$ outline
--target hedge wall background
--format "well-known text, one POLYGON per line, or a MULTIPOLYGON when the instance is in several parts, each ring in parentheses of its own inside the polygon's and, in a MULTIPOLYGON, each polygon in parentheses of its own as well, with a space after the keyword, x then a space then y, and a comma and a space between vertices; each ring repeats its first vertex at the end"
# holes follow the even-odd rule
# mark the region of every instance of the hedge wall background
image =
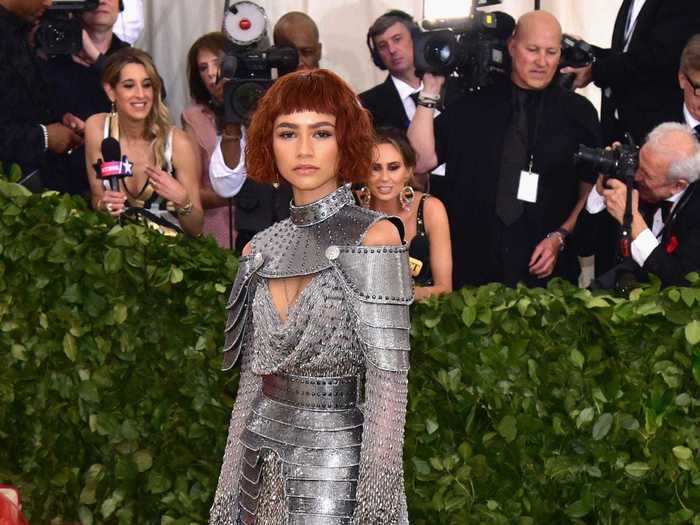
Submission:
MULTIPOLYGON (((205 524, 217 478, 238 374, 219 372, 225 295, 236 271, 236 259, 208 241, 166 238, 135 225, 118 227, 110 217, 87 212, 82 200, 51 194, 35 197, 16 185, 0 182, 0 482, 19 484, 31 523, 205 524)), ((548 290, 508 289, 495 285, 466 290, 414 307, 412 363, 405 457, 407 490, 412 524, 700 524, 700 475, 697 456, 700 449, 700 288, 658 290, 658 284, 633 292, 628 300, 596 295, 556 282, 548 290)))

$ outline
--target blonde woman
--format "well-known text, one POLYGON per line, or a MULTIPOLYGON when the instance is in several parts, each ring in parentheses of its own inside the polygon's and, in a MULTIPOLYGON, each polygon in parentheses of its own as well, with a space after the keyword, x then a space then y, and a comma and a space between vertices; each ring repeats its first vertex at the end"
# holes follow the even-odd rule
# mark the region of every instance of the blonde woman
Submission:
POLYGON ((128 208, 139 208, 147 210, 165 230, 180 228, 190 235, 198 235, 202 232, 203 214, 199 193, 199 163, 196 149, 185 132, 171 125, 167 108, 162 100, 162 82, 150 56, 141 50, 126 47, 107 58, 102 77, 103 86, 112 104, 112 112, 96 114, 87 120, 85 134, 87 168, 93 208, 119 217, 128 208), (101 149, 102 140, 110 136, 119 141, 122 155, 126 155, 133 164, 133 176, 121 179, 115 192, 96 175, 95 164, 102 156, 101 149))

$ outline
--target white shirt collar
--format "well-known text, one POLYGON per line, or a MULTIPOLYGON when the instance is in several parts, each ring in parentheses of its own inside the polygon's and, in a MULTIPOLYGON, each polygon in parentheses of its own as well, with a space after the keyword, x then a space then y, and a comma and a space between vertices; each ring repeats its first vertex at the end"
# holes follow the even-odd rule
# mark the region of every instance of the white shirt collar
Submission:
POLYGON ((418 88, 414 88, 404 81, 392 75, 391 74, 391 78, 397 90, 402 101, 406 100, 408 98, 414 93, 420 92, 423 88, 422 80, 418 88))
POLYGON ((699 125, 700 125, 700 121, 696 120, 691 114, 687 107, 687 106, 684 102, 684 106, 683 110, 686 123, 686 124, 692 128, 694 128, 699 125))

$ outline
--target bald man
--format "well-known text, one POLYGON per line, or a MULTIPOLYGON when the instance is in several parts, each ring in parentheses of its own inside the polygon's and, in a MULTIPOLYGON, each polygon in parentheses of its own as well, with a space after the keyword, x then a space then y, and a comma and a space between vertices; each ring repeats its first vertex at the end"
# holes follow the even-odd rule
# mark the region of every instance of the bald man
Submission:
POLYGON ((273 31, 273 38, 275 46, 290 46, 297 50, 299 58, 297 69, 314 69, 318 68, 321 57, 322 45, 319 41, 319 31, 314 21, 307 14, 300 12, 293 11, 285 14, 281 17, 275 25, 273 31))
POLYGON ((596 175, 588 168, 573 165, 573 155, 580 143, 596 147, 600 142, 600 130, 596 111, 587 99, 559 88, 553 80, 560 58, 561 27, 554 16, 542 10, 521 16, 508 46, 513 70, 490 87, 456 102, 434 120, 430 100, 439 94, 445 78, 428 74, 423 77, 424 85, 408 135, 418 157, 417 172, 427 171, 444 162, 448 164, 440 195, 447 207, 452 237, 455 288, 498 281, 513 287, 520 281, 529 286, 543 286, 551 277, 559 276, 576 283, 580 270, 577 257, 569 238, 596 175))

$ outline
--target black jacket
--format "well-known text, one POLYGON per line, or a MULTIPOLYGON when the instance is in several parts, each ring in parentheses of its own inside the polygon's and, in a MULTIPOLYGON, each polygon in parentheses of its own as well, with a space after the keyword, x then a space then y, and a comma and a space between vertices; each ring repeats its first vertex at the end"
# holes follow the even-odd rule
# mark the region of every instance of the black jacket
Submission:
MULTIPOLYGON (((360 93, 359 97, 362 104, 371 114, 375 128, 388 127, 405 130, 409 127, 410 123, 401 99, 392 78, 389 74, 385 81, 364 92, 360 93)), ((461 97, 461 90, 454 79, 448 78, 442 94, 445 108, 461 97)))
POLYGON ((625 27, 632 0, 624 0, 615 23, 611 49, 602 51, 592 68, 593 79, 603 92, 601 116, 605 142, 609 144, 614 140, 620 140, 625 131, 631 131, 637 144, 641 144, 649 131, 662 122, 676 120, 677 108, 682 105, 682 97, 677 78, 681 53, 688 39, 700 30, 700 0, 647 0, 640 12, 627 53, 623 52, 625 27), (619 114, 619 123, 615 118, 616 108, 619 114), (605 95, 611 91, 611 98, 605 95))
POLYGON ((28 34, 30 26, 12 13, 0 6, 0 161, 7 164, 18 163, 27 172, 40 167, 45 157, 43 132, 38 124, 49 124, 58 120, 58 116, 51 108, 48 89, 39 68, 38 60, 28 43, 28 34))
MULTIPOLYGON (((496 215, 496 199, 505 132, 511 119, 512 82, 505 78, 476 95, 465 96, 435 119, 435 135, 438 163, 447 162, 447 173, 437 195, 445 204, 450 224, 454 264, 453 279, 455 289, 467 285, 479 285, 494 281, 504 282, 504 268, 508 265, 508 273, 520 274, 517 280, 537 285, 545 283, 533 282, 528 271, 528 262, 534 248, 546 235, 560 227, 573 209, 578 198, 580 181, 594 183, 595 175, 588 166, 574 164, 573 155, 580 143, 597 147, 601 141, 597 113, 591 103, 581 96, 563 89, 553 84, 542 93, 542 109, 537 141, 534 145, 534 170, 539 176, 537 204, 526 203, 522 218, 524 233, 516 239, 517 244, 506 260, 498 260, 505 244, 500 239, 500 222, 496 215)), ((553 274, 574 281, 578 275, 578 264, 574 250, 575 236, 572 236, 560 256, 553 274)))

